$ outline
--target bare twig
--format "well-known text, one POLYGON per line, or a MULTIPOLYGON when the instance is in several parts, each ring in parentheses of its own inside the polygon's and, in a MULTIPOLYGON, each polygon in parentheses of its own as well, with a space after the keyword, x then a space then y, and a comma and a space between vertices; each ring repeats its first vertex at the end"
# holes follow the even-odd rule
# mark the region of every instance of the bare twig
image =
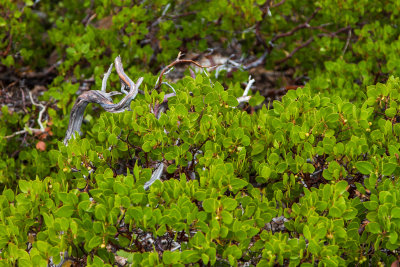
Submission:
POLYGON ((33 128, 29 127, 25 127, 25 129, 20 131, 14 132, 13 134, 6 136, 2 137, 8 139, 18 135, 31 132, 34 133, 41 133, 45 132, 45 129, 42 123, 42 118, 44 113, 47 107, 40 103, 36 103, 33 99, 31 92, 29 90, 29 95, 32 105, 40 107, 41 109, 38 116, 37 122, 40 128, 40 129, 33 128))
POLYGON ((338 35, 338 34, 343 32, 347 32, 347 31, 352 29, 351 26, 346 26, 348 27, 344 27, 340 29, 335 32, 328 33, 324 33, 318 34, 318 37, 322 37, 325 36, 330 37, 334 37, 338 35))
POLYGON ((347 49, 351 38, 352 32, 351 28, 350 30, 349 28, 348 35, 345 46, 342 52, 342 57, 343 57, 347 49))
POLYGON ((96 19, 97 14, 96 13, 90 16, 85 24, 85 26, 86 28, 95 17, 96 19))
MULTIPOLYGON (((251 96, 240 96, 242 97, 238 97, 237 100, 239 104, 247 102, 249 102, 249 101, 251 98, 251 96)), ((234 106, 233 108, 235 108, 234 106)))
POLYGON ((317 8, 307 20, 303 23, 297 26, 291 30, 287 32, 279 34, 275 36, 271 39, 272 44, 273 43, 277 40, 281 38, 293 35, 293 34, 301 29, 306 28, 310 28, 309 22, 310 24, 310 22, 316 15, 321 9, 322 8, 317 8))
POLYGON ((25 113, 28 113, 26 109, 25 98, 25 94, 23 89, 21 88, 20 87, 22 101, 23 105, 23 109, 25 113))
POLYGON ((310 28, 310 26, 308 22, 306 22, 301 24, 296 26, 296 27, 291 30, 287 32, 278 34, 274 36, 271 40, 272 43, 281 38, 293 35, 293 34, 301 29, 306 28, 310 28))
MULTIPOLYGON (((255 31, 257 39, 264 47, 266 51, 264 53, 259 59, 245 66, 245 69, 250 69, 263 64, 266 57, 274 48, 274 42, 281 38, 291 36, 295 33, 301 29, 306 28, 313 28, 309 24, 310 22, 322 8, 317 8, 305 22, 297 26, 291 30, 287 32, 278 34, 273 37, 267 44, 263 38, 262 38, 259 27, 260 25, 260 21, 256 26, 255 31)), ((283 4, 286 1, 284 0, 274 5, 271 5, 271 1, 267 1, 264 5, 263 18, 269 12, 269 7, 276 7, 283 4)), ((282 59, 282 62, 284 62, 288 59, 282 59)), ((295 51, 296 53, 300 48, 295 51)), ((312 39, 310 42, 311 43, 312 39)))
POLYGON ((314 37, 311 37, 305 42, 295 48, 284 58, 275 62, 275 63, 279 65, 285 62, 291 58, 292 58, 295 53, 301 49, 309 45, 314 39, 314 37))
POLYGON ((154 27, 160 23, 168 10, 170 7, 170 3, 168 3, 163 10, 161 16, 151 24, 151 27, 154 27))
POLYGON ((174 93, 176 93, 175 89, 167 82, 162 82, 162 84, 164 84, 170 87, 174 93))
MULTIPOLYGON (((295 48, 284 58, 275 62, 275 64, 281 64, 285 62, 289 59, 293 57, 293 56, 296 52, 312 43, 312 42, 314 39, 314 37, 310 37, 309 39, 295 48)), ((329 37, 333 37, 340 33, 345 32, 350 30, 351 32, 351 28, 350 26, 339 29, 338 31, 330 33, 322 33, 317 35, 318 38, 325 36, 329 37)))
POLYGON ((5 136, 2 138, 8 139, 13 137, 17 135, 23 134, 28 132, 28 131, 24 129, 25 130, 18 131, 13 133, 13 134, 6 136, 5 136))
POLYGON ((255 61, 248 64, 244 66, 245 71, 246 70, 257 67, 258 66, 263 64, 265 59, 269 52, 267 51, 269 50, 266 50, 261 57, 256 60, 255 61))
POLYGON ((255 80, 251 78, 251 75, 249 75, 248 82, 246 87, 244 91, 242 96, 247 96, 249 92, 252 85, 254 84, 255 80))
POLYGON ((270 6, 274 8, 279 6, 285 3, 286 1, 287 0, 283 0, 277 3, 272 5, 273 6, 270 6))
POLYGON ((158 166, 153 172, 151 177, 150 180, 145 183, 144 188, 146 190, 150 189, 149 188, 155 181, 160 179, 163 172, 164 167, 164 163, 160 162, 158 166))
POLYGON ((106 92, 107 81, 111 73, 113 66, 113 64, 111 64, 108 70, 104 75, 102 82, 102 86, 101 90, 102 92, 106 92))
POLYGON ((38 106, 41 108, 37 121, 41 131, 44 132, 45 130, 45 129, 41 121, 42 119, 43 113, 45 112, 46 108, 45 106, 39 103, 35 103, 35 101, 34 101, 31 93, 29 90, 29 96, 31 101, 33 105, 38 106))
POLYGON ((208 74, 206 70, 204 69, 203 68, 203 73, 208 77, 210 84, 213 88, 214 84, 208 74))
POLYGON ((219 66, 221 64, 210 66, 203 66, 200 64, 192 60, 178 59, 180 58, 180 54, 179 52, 178 58, 174 61, 165 67, 161 72, 156 82, 154 89, 158 90, 160 87, 162 83, 163 76, 166 72, 169 69, 174 66, 178 64, 193 64, 201 68, 211 68, 219 66))

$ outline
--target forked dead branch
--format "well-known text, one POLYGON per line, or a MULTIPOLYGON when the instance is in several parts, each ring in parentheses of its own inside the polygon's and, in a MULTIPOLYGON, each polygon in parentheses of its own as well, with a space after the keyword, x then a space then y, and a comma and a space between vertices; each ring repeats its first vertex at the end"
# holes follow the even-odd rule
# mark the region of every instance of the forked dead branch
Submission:
POLYGON ((67 131, 64 139, 64 143, 66 146, 76 131, 81 135, 81 131, 80 131, 85 109, 89 103, 94 103, 98 104, 108 112, 115 113, 119 113, 129 109, 131 101, 135 98, 139 91, 139 87, 143 81, 143 77, 140 77, 135 84, 126 74, 125 74, 121 60, 119 56, 115 60, 115 66, 122 86, 121 88, 121 92, 115 91, 108 93, 106 91, 107 80, 111 72, 113 66, 112 63, 108 71, 104 76, 101 90, 93 90, 82 93, 77 99, 71 111, 70 119, 67 131), (116 104, 113 103, 111 96, 122 94, 123 92, 125 96, 120 102, 116 104), (129 92, 124 90, 125 86, 129 88, 129 92))

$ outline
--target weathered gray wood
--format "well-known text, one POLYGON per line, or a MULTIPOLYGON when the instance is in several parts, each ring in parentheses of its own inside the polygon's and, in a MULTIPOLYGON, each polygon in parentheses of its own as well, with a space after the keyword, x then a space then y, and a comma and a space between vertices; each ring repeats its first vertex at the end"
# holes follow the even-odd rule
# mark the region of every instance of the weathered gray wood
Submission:
POLYGON ((67 145, 69 141, 75 133, 81 134, 81 127, 86 107, 89 103, 99 104, 106 112, 117 113, 122 112, 129 109, 131 101, 134 99, 139 91, 139 87, 143 81, 143 77, 139 78, 136 84, 125 74, 121 60, 119 56, 115 59, 115 64, 116 70, 120 78, 121 83, 123 92, 126 93, 125 97, 118 103, 114 104, 111 97, 123 93, 115 91, 108 93, 106 91, 106 83, 112 69, 112 64, 104 76, 101 90, 93 90, 82 93, 77 99, 71 111, 69 123, 64 140, 64 144, 67 145), (130 92, 126 92, 123 88, 128 87, 130 92))

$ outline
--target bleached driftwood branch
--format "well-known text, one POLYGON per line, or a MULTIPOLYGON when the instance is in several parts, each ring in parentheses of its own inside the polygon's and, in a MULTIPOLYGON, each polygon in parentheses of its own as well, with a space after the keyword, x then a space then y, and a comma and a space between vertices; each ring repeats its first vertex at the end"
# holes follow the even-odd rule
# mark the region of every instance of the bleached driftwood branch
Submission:
POLYGON ((113 66, 112 64, 107 72, 104 76, 101 90, 93 90, 82 93, 77 99, 71 111, 70 119, 67 131, 64 139, 64 143, 66 146, 76 131, 81 135, 81 131, 80 131, 86 106, 90 103, 95 103, 100 105, 105 111, 113 113, 119 113, 129 109, 131 101, 134 99, 139 91, 139 87, 143 81, 143 77, 139 78, 136 84, 125 74, 121 60, 119 56, 115 60, 115 67, 120 79, 122 87, 121 92, 113 91, 109 93, 106 92, 106 88, 107 80, 111 72, 113 66), (124 93, 125 97, 120 102, 116 104, 113 103, 111 96, 117 95, 124 93), (125 87, 129 87, 129 92, 124 90, 125 87))

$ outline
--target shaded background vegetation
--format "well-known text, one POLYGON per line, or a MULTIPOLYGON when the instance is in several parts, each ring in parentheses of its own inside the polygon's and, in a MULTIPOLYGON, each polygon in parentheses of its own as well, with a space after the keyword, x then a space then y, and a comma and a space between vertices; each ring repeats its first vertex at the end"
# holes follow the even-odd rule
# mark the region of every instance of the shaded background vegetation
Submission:
MULTIPOLYGON (((258 80, 253 89, 274 100, 290 88, 295 88, 309 81, 314 91, 325 93, 334 92, 348 99, 362 98, 367 85, 385 81, 390 74, 398 74, 399 30, 397 26, 398 10, 396 1, 307 1, 300 3, 293 1, 146 1, 140 3, 122 1, 2 1, 1 12, 1 104, 15 114, 2 122, 1 135, 6 136, 23 129, 28 125, 35 125, 39 110, 30 105, 28 91, 32 91, 35 98, 46 101, 47 109, 45 119, 51 124, 52 136, 47 136, 46 143, 50 146, 62 137, 66 129, 69 112, 78 93, 91 89, 98 89, 101 84, 101 77, 112 59, 121 54, 130 73, 137 76, 146 72, 156 74, 181 51, 191 58, 211 57, 210 66, 216 54, 228 57, 245 67, 258 80), (254 69, 251 64, 260 59, 258 63, 254 69)), ((46 161, 38 160, 37 164, 33 164, 34 159, 48 156, 35 152, 39 137, 26 134, 0 141, 2 150, 1 177, 2 183, 9 184, 25 174, 43 176, 49 173, 46 161)), ((247 74, 240 73, 243 68, 233 66, 226 76, 235 78, 229 82, 247 82, 247 74)), ((117 77, 112 75, 111 79, 115 84, 117 77)))

